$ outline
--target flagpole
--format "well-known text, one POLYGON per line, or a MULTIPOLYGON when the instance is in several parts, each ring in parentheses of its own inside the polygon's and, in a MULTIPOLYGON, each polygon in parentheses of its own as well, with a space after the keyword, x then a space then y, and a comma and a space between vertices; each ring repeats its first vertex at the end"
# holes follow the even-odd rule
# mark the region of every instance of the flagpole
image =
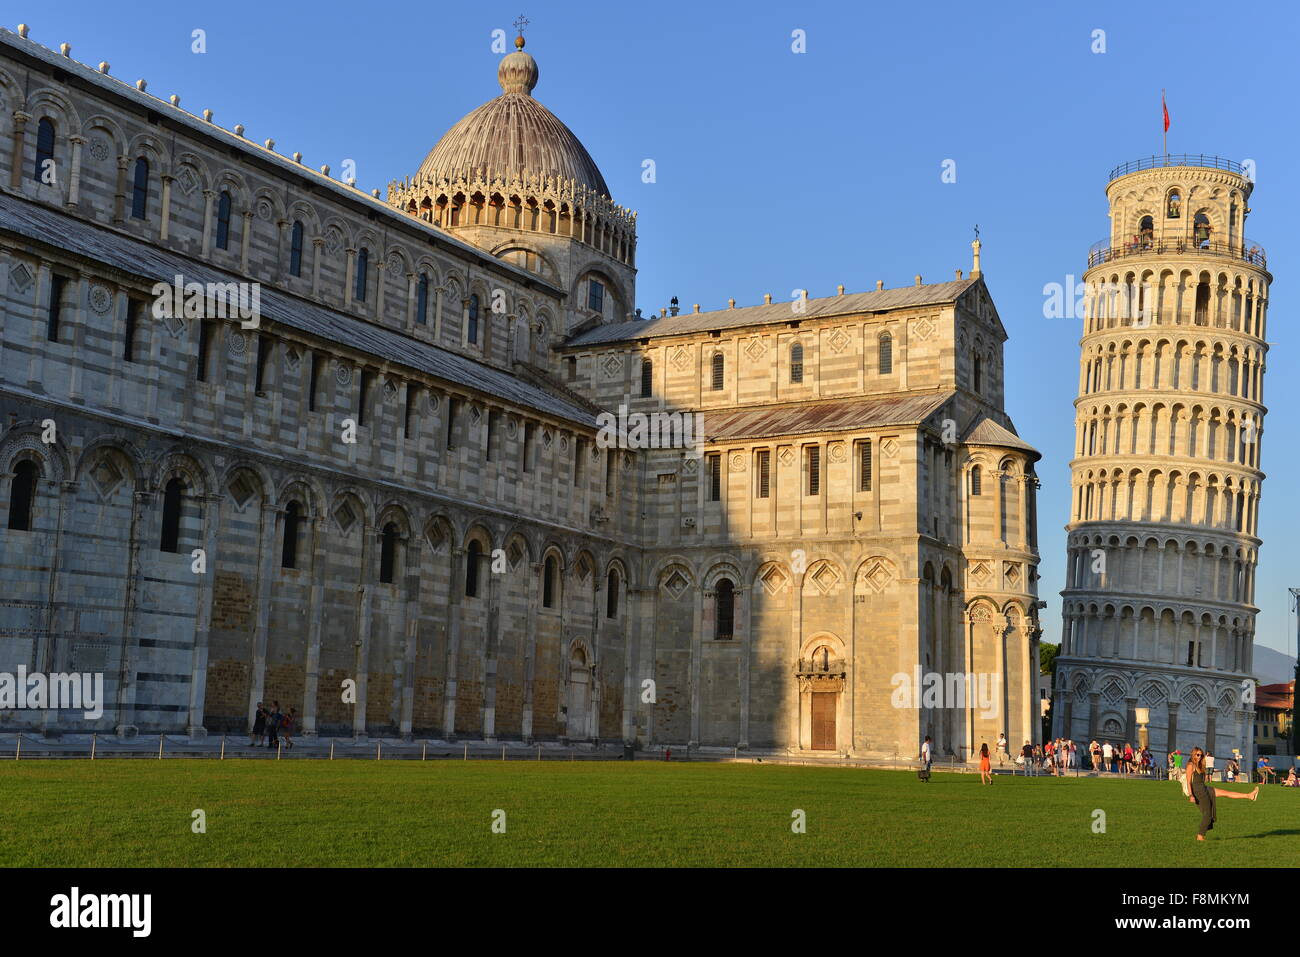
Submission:
POLYGON ((1165 91, 1162 87, 1162 143, 1165 156, 1168 157, 1167 144, 1167 125, 1164 120, 1164 115, 1167 109, 1165 105, 1165 91))

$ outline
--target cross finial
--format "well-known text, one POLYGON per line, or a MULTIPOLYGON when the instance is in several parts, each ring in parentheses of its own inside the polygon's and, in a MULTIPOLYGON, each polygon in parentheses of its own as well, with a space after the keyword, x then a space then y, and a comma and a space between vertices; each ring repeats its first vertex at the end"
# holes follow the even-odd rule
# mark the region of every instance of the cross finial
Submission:
POLYGON ((979 228, 978 224, 975 224, 974 229, 975 238, 978 240, 979 238, 979 228))
POLYGON ((522 35, 524 28, 529 25, 530 22, 522 13, 512 24, 520 35, 522 35))

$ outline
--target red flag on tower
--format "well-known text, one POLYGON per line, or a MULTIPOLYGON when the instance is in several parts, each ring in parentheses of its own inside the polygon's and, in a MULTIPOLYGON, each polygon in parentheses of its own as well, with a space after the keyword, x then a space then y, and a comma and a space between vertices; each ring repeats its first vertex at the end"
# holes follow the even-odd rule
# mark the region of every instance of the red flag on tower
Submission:
POLYGON ((1170 127, 1170 118, 1166 103, 1165 102, 1165 95, 1162 89, 1162 107, 1163 113, 1164 131, 1167 132, 1170 127))

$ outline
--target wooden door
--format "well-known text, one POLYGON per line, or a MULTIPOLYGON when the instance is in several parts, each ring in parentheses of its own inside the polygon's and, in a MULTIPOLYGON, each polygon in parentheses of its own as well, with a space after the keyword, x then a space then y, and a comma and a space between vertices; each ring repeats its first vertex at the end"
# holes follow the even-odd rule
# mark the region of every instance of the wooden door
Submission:
POLYGON ((836 742, 836 693, 814 692, 811 696, 811 747, 815 750, 835 750, 836 742))

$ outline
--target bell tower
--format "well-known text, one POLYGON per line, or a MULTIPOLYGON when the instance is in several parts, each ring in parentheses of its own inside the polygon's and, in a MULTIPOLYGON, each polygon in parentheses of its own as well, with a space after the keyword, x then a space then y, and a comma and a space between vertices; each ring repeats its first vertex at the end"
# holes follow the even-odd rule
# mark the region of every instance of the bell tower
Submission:
POLYGON ((1271 278, 1263 248, 1245 236, 1253 180, 1241 163, 1206 155, 1162 155, 1112 169, 1107 187, 1110 233, 1089 252, 1078 394, 1062 639, 1054 701, 1054 733, 1077 740, 1139 743, 1144 715, 1154 758, 1199 745, 1226 759, 1235 748, 1249 761, 1253 737, 1252 650, 1255 627, 1254 582, 1258 547, 1267 301, 1271 278))

